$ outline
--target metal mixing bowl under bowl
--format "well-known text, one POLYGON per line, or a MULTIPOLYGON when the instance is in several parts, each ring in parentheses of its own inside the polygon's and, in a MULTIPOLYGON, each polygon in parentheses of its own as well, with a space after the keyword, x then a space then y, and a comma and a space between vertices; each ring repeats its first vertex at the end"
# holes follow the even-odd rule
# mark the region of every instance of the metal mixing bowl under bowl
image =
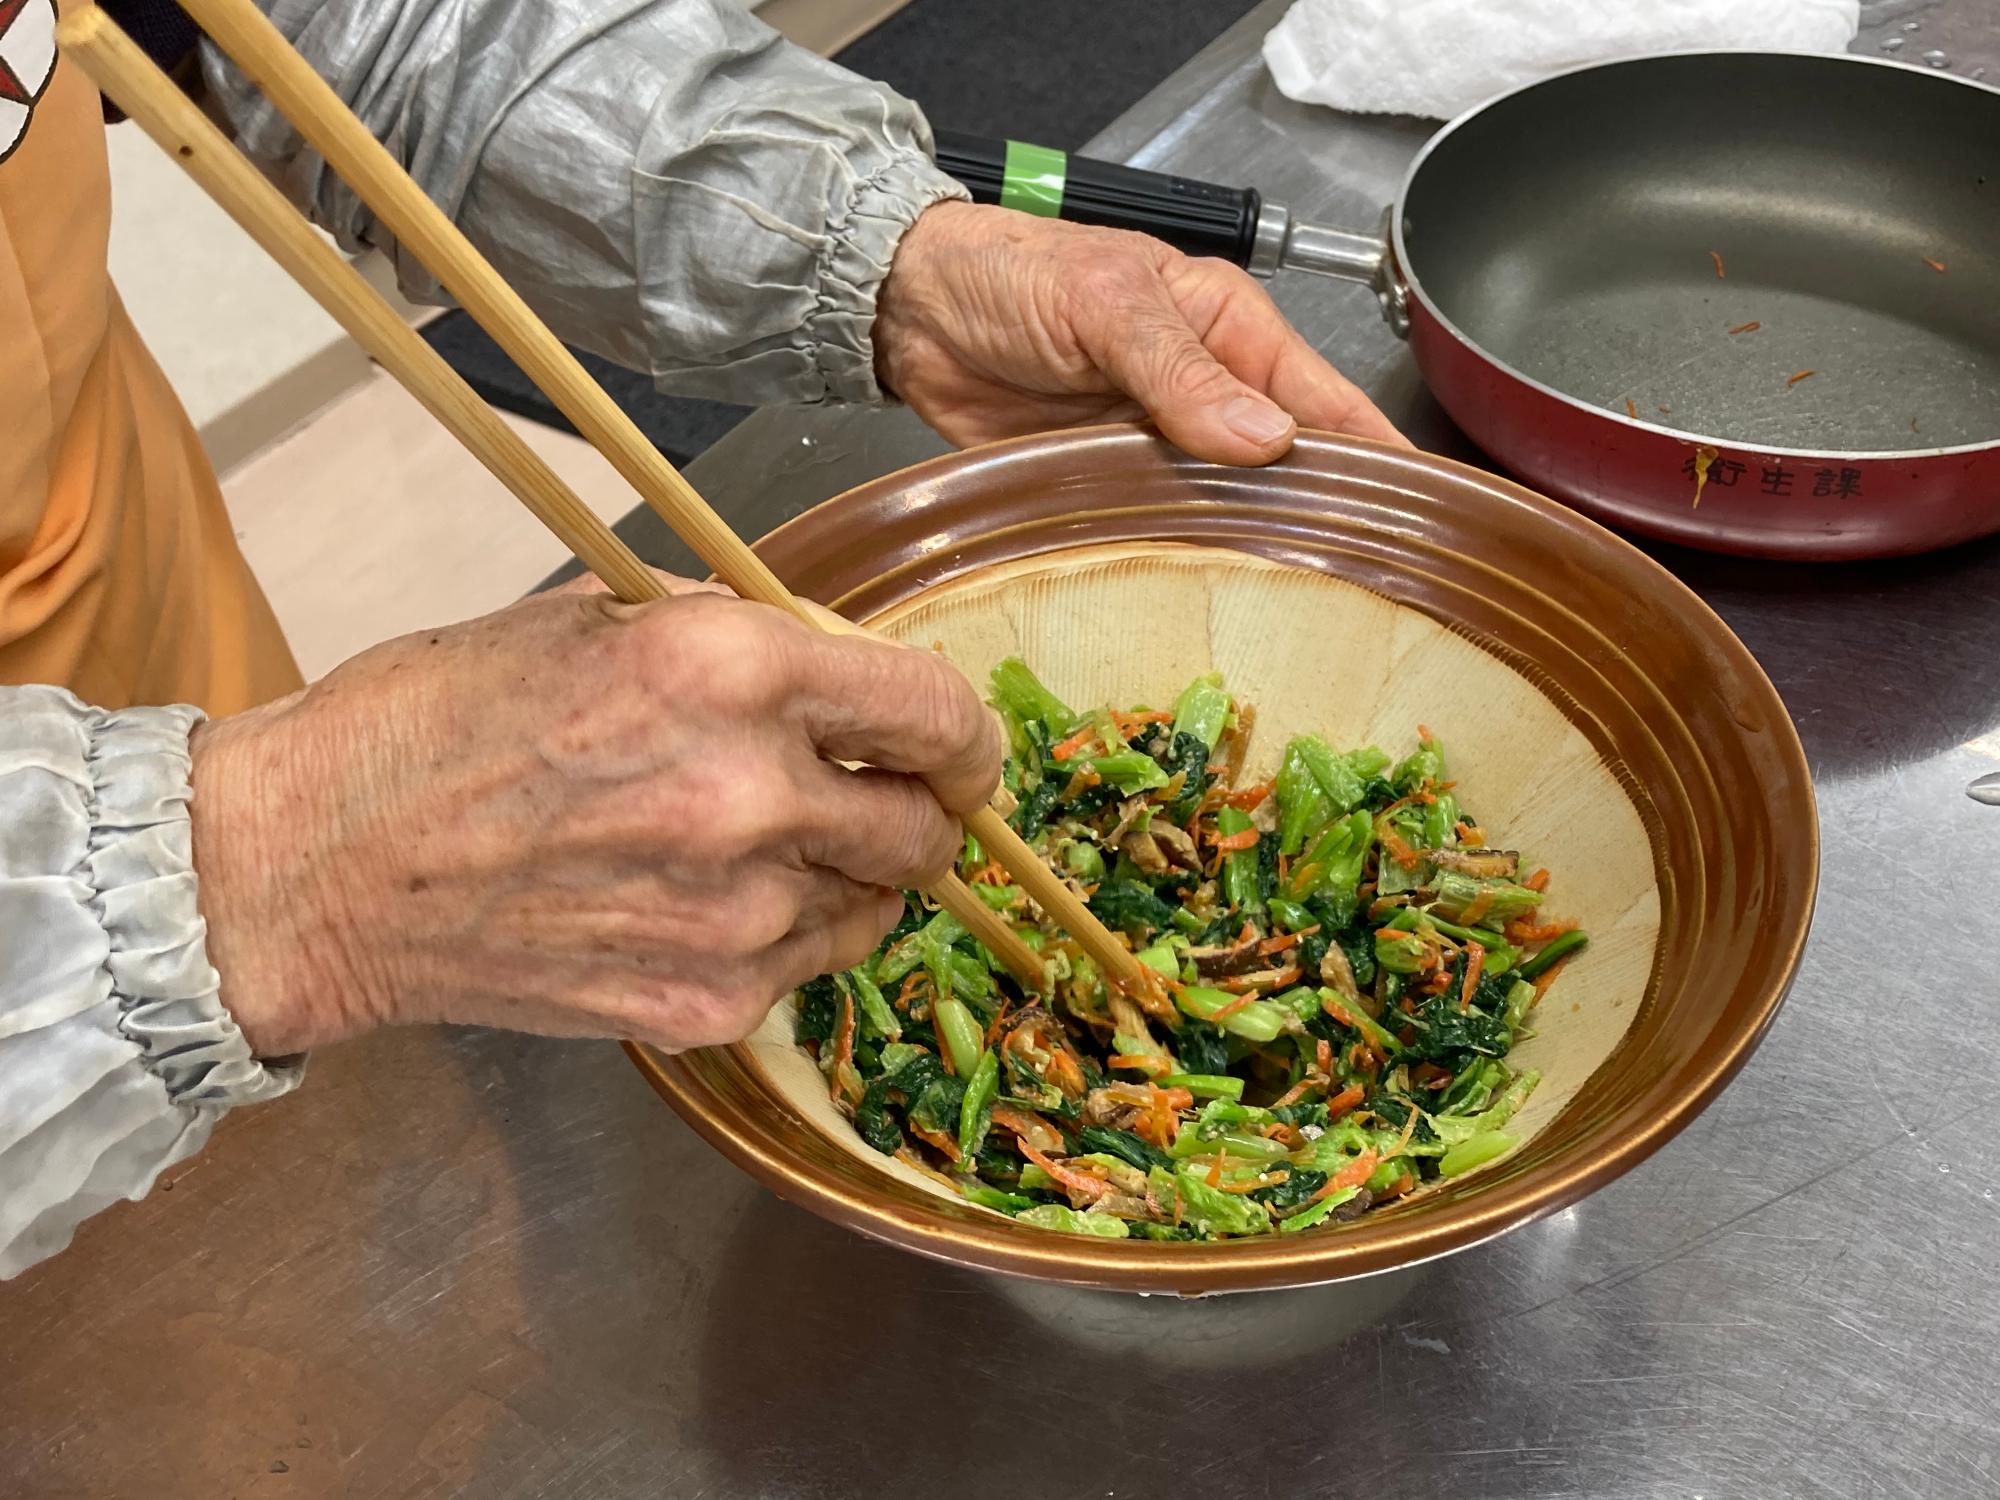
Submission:
POLYGON ((1495 477, 1441 459, 1347 439, 1307 434, 1285 461, 1264 470, 1232 470, 1191 460, 1140 428, 1109 427, 1011 441, 925 463, 836 497, 770 535, 757 549, 791 587, 856 619, 872 619, 944 585, 1076 548, 1115 543, 1186 542, 1337 576, 1440 623, 1513 669, 1521 699, 1549 702, 1619 778, 1649 842, 1659 910, 1657 957, 1623 1036, 1556 1116, 1496 1166, 1339 1229, 1206 1243, 1101 1240, 1029 1227, 893 1177, 792 1105, 746 1045, 667 1056, 639 1045, 627 1049, 652 1085, 705 1138, 782 1196, 861 1232, 954 1263, 1054 1282, 1191 1295, 1326 1283, 1411 1265, 1467 1247, 1568 1205, 1639 1163, 1691 1121, 1749 1057, 1787 991, 1805 938, 1817 879, 1817 827, 1807 763, 1783 704, 1746 649, 1694 595, 1648 558, 1584 517, 1495 477))

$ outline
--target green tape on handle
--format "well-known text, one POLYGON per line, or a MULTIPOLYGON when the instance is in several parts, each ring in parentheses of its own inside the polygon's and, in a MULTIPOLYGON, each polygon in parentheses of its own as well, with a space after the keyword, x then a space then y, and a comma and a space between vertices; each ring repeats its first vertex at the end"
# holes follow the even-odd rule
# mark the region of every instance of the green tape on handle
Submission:
POLYGON ((1066 152, 1009 139, 1007 143, 1000 201, 1001 206, 1046 217, 1060 217, 1066 176, 1066 152))

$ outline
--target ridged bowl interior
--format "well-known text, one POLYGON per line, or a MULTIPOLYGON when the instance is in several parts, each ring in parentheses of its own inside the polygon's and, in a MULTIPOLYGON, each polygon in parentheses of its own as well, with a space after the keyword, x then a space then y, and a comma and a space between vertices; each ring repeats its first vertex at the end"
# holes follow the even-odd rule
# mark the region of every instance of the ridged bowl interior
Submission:
POLYGON ((936 460, 840 495, 775 532, 758 549, 795 590, 915 644, 939 644, 976 678, 1008 652, 1021 651, 1074 703, 1167 698, 1195 671, 1217 666, 1260 713, 1257 762, 1301 729, 1400 751, 1423 721, 1442 737, 1462 799, 1509 847, 1522 846, 1557 873, 1551 909, 1580 919, 1598 939, 1555 988, 1516 1058, 1546 1075, 1520 1125, 1523 1145, 1488 1168, 1337 1230, 1205 1244, 1105 1241, 1038 1230, 949 1198, 935 1183, 869 1151, 827 1104, 819 1073, 791 1047, 785 1009, 744 1045, 671 1056, 629 1048, 654 1087, 704 1136, 783 1196, 865 1233, 960 1264, 1073 1284, 1197 1294, 1327 1282, 1415 1263, 1477 1242, 1566 1205, 1636 1164, 1688 1122, 1745 1060, 1784 996, 1806 933, 1817 874, 1817 830, 1804 755, 1777 695, 1745 649, 1697 598, 1642 554, 1578 515, 1497 478, 1435 458, 1312 434, 1280 465, 1249 472, 1196 463, 1138 428, 1112 427, 1018 440, 936 460))

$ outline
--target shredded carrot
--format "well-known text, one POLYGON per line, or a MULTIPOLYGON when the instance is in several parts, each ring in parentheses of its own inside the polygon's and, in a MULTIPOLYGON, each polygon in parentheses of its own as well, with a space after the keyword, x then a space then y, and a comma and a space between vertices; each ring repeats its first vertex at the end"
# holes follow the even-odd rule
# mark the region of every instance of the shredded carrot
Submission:
POLYGON ((1420 742, 1426 744, 1433 743, 1435 738, 1427 725, 1420 723, 1417 726, 1420 742))
POLYGON ((1496 897, 1496 890, 1490 887, 1480 891, 1471 902, 1462 911, 1458 919, 1461 924, 1468 926, 1477 926, 1480 920, 1490 912, 1496 897))
POLYGON ((1298 944, 1303 938, 1320 931, 1320 924, 1315 924, 1294 933, 1280 935, 1267 939, 1259 945, 1259 953, 1271 954, 1287 950, 1298 944))
POLYGON ((1523 884, 1528 889, 1539 893, 1547 889, 1550 879, 1550 872, 1545 868, 1538 868, 1523 884))
POLYGON ((1482 974, 1486 950, 1480 944, 1469 944, 1469 955, 1459 1002, 1460 1012, 1468 1011, 1482 974))
POLYGON ((1758 331, 1761 327, 1761 322, 1754 320, 1733 327, 1728 330, 1729 336, 1735 336, 1750 332, 1758 331))
POLYGON ((1723 258, 1720 253, 1710 249, 1709 254, 1714 266, 1716 277, 1723 280, 1726 275, 1723 258))
POLYGON ((1066 762, 1099 739, 1100 731, 1095 724, 1088 724, 1051 748, 1051 757, 1059 762, 1066 762))
POLYGON ((1112 712, 1111 719, 1123 738, 1131 739, 1136 730, 1149 725, 1173 721, 1173 716, 1171 712, 1149 710, 1135 713, 1112 712))
POLYGON ((927 970, 920 968, 906 976, 899 991, 899 1002, 913 1002, 920 990, 927 987, 930 981, 927 970))
POLYGON ((1315 883, 1323 872, 1325 866, 1320 862, 1310 862, 1301 866, 1293 875, 1290 883, 1293 890, 1307 890, 1315 883))
POLYGON ((1108 1067, 1143 1072, 1148 1078, 1164 1076, 1172 1071, 1172 1065, 1168 1059, 1154 1054, 1119 1055, 1110 1059, 1108 1067))
POLYGON ((1297 982, 1302 972, 1297 964, 1291 964, 1269 976, 1260 980, 1255 976, 1244 976, 1224 981, 1224 986, 1233 992, 1246 991, 1252 996, 1262 990, 1283 989, 1297 982))
POLYGON ((1253 993, 1243 994, 1213 1011, 1207 1019, 1211 1024, 1215 1024, 1245 1008, 1258 997, 1253 993))
POLYGON ((1544 995, 1568 962, 1566 957, 1556 962, 1533 981, 1533 985, 1538 1001, 1544 995))
POLYGON ((1400 1136, 1394 1148, 1389 1154, 1391 1159, 1401 1156, 1407 1147, 1422 1113, 1416 1106, 1412 1105, 1407 1116, 1400 1136))
POLYGON ((855 1004, 851 994, 843 992, 841 996, 841 1008, 834 1040, 831 1083, 834 1096, 848 1095, 859 1102, 858 1096, 846 1087, 850 1080, 859 1081, 853 1063, 856 1027, 855 1004))
POLYGON ((1813 370, 1802 370, 1788 377, 1786 383, 1788 387, 1793 386, 1805 380, 1813 377, 1817 372, 1813 370))
POLYGON ((1219 804, 1230 806, 1245 812, 1253 810, 1269 796, 1274 784, 1267 782, 1224 793, 1219 797, 1219 804))
POLYGON ((1416 864, 1415 852, 1396 830, 1384 823, 1378 830, 1379 840, 1384 848, 1388 850, 1398 863, 1407 866, 1416 864))
POLYGON ((1389 1185, 1374 1201, 1381 1202, 1405 1195, 1415 1187, 1417 1179, 1414 1174, 1407 1170, 1397 1180, 1389 1185))
POLYGON ((1019 1110, 1009 1105, 997 1104, 992 1108, 991 1119, 995 1126, 1011 1131, 1024 1140, 1033 1133, 1044 1132, 1056 1135, 1055 1129, 1037 1115, 1019 1110))
POLYGON ((1086 764, 1075 772, 1061 795, 1064 801, 1071 800, 1102 783, 1102 776, 1092 767, 1086 764))
POLYGON ((1057 1082, 1057 1087, 1066 1093, 1079 1096, 1086 1092, 1088 1086, 1079 1062, 1065 1049, 1059 1049, 1053 1054, 1047 1073, 1061 1075, 1057 1082))
POLYGON ((1389 819, 1394 812, 1413 801, 1412 797, 1404 797, 1386 807, 1376 818, 1375 827, 1378 840, 1401 865, 1413 865, 1416 861, 1414 851, 1391 825, 1389 819))
POLYGON ((1359 1083, 1350 1083, 1338 1094, 1328 1100, 1327 1105, 1329 1120, 1337 1119, 1359 1105, 1365 1097, 1365 1092, 1359 1083))
POLYGON ((1255 847, 1261 836, 1257 829, 1252 828, 1231 834, 1214 836, 1211 840, 1211 845, 1215 850, 1227 853, 1240 851, 1255 847))
POLYGON ((1474 848, 1484 847, 1486 841, 1483 830, 1472 827, 1461 820, 1455 824, 1455 832, 1461 844, 1474 848))
POLYGON ((1217 1188, 1221 1187, 1221 1178, 1223 1163, 1223 1156, 1218 1153, 1204 1179, 1209 1187, 1217 1188))
POLYGON ((1155 1093, 1167 1108, 1176 1111, 1192 1108, 1193 1102, 1193 1094, 1183 1086, 1166 1089, 1154 1089, 1155 1093))
POLYGON ((1110 1189, 1110 1184, 1103 1179, 1084 1173, 1071 1170, 1037 1150, 1023 1135, 1017 1138, 1017 1146, 1025 1157, 1039 1167, 1068 1191, 1082 1197, 1095 1198, 1104 1196, 1110 1189))
POLYGON ((1513 924, 1519 941, 1529 944, 1546 943, 1574 928, 1575 923, 1571 921, 1556 920, 1540 925, 1527 924, 1524 920, 1513 924))
POLYGON ((927 1130, 911 1122, 909 1126, 910 1132, 945 1155, 947 1159, 955 1163, 961 1159, 961 1152, 955 1140, 942 1132, 927 1130))
POLYGON ((1241 1195, 1250 1193, 1265 1187, 1275 1186, 1289 1179, 1290 1171, 1279 1168, 1274 1174, 1261 1174, 1256 1178, 1233 1184, 1219 1182, 1214 1185, 1219 1187, 1222 1191, 1241 1195))
POLYGON ((1317 1202, 1335 1193, 1364 1183, 1373 1172, 1378 1164, 1378 1153, 1372 1147, 1365 1150, 1352 1162, 1329 1177, 1328 1181, 1314 1196, 1312 1201, 1317 1202))
POLYGON ((1938 273, 1944 273, 1947 269, 1945 263, 1928 256, 1921 257, 1925 264, 1938 273))
POLYGON ((1636 404, 1631 397, 1627 397, 1625 403, 1627 409, 1628 417, 1636 420, 1638 415, 1636 404))
MULTIPOLYGON (((1309 1073, 1274 1101, 1270 1108, 1281 1108, 1297 1102, 1318 1085, 1309 1073)), ((1269 1127, 1273 1129, 1282 1127, 1269 1127)))

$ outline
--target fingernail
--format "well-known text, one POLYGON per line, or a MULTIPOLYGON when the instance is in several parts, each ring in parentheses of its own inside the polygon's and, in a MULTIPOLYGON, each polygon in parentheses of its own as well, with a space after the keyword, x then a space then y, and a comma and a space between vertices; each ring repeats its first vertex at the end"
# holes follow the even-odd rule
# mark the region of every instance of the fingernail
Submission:
POLYGON ((1272 404, 1249 397, 1237 397, 1225 407, 1222 415, 1225 425, 1240 438, 1261 446, 1268 445, 1281 439, 1290 433, 1293 425, 1289 417, 1272 404))

